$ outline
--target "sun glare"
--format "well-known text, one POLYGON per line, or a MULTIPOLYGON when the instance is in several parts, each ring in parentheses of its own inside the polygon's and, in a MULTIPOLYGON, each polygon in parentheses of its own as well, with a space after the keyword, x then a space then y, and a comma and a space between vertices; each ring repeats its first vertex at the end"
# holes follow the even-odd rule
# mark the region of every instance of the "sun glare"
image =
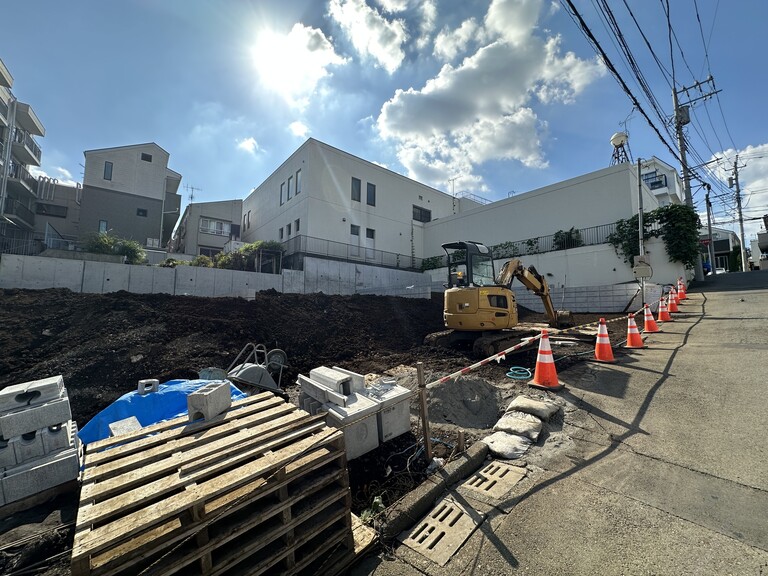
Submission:
POLYGON ((319 81, 330 74, 327 68, 332 65, 342 65, 346 61, 336 54, 332 45, 321 30, 296 23, 288 34, 281 34, 271 29, 264 29, 259 33, 252 50, 253 60, 261 85, 277 93, 293 106, 304 107, 319 81))

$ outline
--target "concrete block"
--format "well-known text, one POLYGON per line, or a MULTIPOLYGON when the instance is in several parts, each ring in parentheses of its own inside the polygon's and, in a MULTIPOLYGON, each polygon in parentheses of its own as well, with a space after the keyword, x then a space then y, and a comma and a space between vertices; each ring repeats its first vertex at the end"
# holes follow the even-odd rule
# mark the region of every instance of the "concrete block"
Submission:
POLYGON ((159 389, 159 380, 155 379, 144 379, 138 381, 138 386, 137 390, 138 394, 143 395, 150 393, 157 392, 159 389))
POLYGON ((58 425, 50 426, 41 430, 41 435, 45 453, 46 454, 73 447, 73 431, 74 421, 70 421, 58 425))
POLYGON ((10 442, 0 438, 0 471, 1 471, 7 468, 11 468, 17 465, 14 448, 10 443, 10 442))
POLYGON ((80 460, 76 449, 72 448, 64 451, 48 455, 36 460, 20 465, 13 469, 6 471, 6 475, 2 480, 2 489, 7 503, 22 499, 58 485, 78 478, 80 466, 80 460))
POLYGON ((338 393, 346 395, 351 394, 351 377, 334 369, 322 366, 310 370, 310 379, 321 384, 338 393))
POLYGON ((362 375, 333 365, 333 370, 337 371, 350 376, 352 384, 351 388, 353 389, 350 391, 354 393, 359 392, 364 392, 366 388, 365 385, 365 377, 362 375))
POLYGON ((109 423, 110 435, 113 437, 122 435, 141 429, 142 425, 135 416, 130 416, 130 417, 109 423))
POLYGON ((201 418, 208 420, 228 410, 231 406, 232 401, 229 382, 211 382, 203 386, 196 391, 188 395, 187 400, 189 421, 193 421, 201 418))
POLYGON ((0 412, 4 412, 27 407, 33 405, 39 405, 62 397, 64 387, 62 375, 27 382, 6 387, 0 393, 0 412))
POLYGON ((319 402, 315 400, 311 399, 310 398, 309 408, 308 412, 312 415, 316 415, 322 409, 323 405, 319 402))
POLYGON ((42 457, 45 453, 42 437, 40 431, 35 431, 10 439, 8 444, 13 446, 17 464, 21 464, 42 457))
POLYGON ((378 382, 367 389, 367 396, 379 404, 380 408, 377 413, 377 423, 380 443, 385 442, 410 431, 410 405, 411 391, 405 387, 399 386, 393 382, 378 382))
POLYGON ((329 402, 343 407, 347 405, 347 396, 342 395, 315 381, 300 374, 297 379, 302 391, 310 396, 322 404, 329 403, 329 402))
POLYGON ((71 411, 68 397, 65 390, 62 398, 37 406, 33 406, 5 413, 0 416, 0 435, 4 438, 12 438, 23 435, 28 432, 37 431, 47 427, 71 420, 71 411))

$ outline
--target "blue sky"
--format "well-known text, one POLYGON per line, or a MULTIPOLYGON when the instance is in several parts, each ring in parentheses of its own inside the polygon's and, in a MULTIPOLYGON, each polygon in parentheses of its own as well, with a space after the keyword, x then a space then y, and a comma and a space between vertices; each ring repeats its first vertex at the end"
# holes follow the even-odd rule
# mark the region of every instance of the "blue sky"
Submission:
MULTIPOLYGON (((14 22, 0 37, 0 56, 14 77, 14 95, 32 105, 45 127, 42 172, 63 181, 82 181, 83 150, 154 141, 170 153, 170 167, 181 174, 185 205, 194 186, 196 201, 243 198, 310 136, 445 191, 469 192, 495 200, 608 166, 611 156, 610 135, 623 129, 629 132, 632 158, 656 156, 678 168, 679 164, 599 59, 562 2, 546 0, 142 0, 111 2, 98 0, 27 0, 4 7, 14 22)), ((610 0, 614 18, 662 115, 672 115, 672 52, 677 89, 713 77, 717 95, 695 103, 687 133, 694 152, 689 164, 722 159, 696 171, 712 185, 717 225, 733 229, 733 194, 725 182, 738 152, 746 217, 768 214, 768 142, 764 106, 767 78, 760 42, 768 16, 767 1, 670 0, 671 50, 664 0, 610 0)), ((574 0, 575 7, 658 129, 673 143, 619 50, 619 43, 598 8, 605 0, 574 0)), ((746 221, 747 242, 760 227, 759 221, 746 221)), ((694 181, 695 200, 702 211, 704 194, 694 181)))

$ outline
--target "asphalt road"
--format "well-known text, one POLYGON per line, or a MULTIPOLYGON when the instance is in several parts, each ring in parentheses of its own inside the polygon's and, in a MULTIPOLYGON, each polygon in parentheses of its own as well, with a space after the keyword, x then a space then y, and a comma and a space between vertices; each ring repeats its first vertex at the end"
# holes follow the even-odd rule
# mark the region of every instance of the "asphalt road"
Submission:
POLYGON ((557 395, 568 402, 562 431, 555 430, 529 457, 530 481, 521 484, 518 503, 505 513, 491 508, 487 518, 444 568, 403 546, 363 561, 352 573, 382 576, 409 574, 451 575, 542 574, 679 574, 768 576, 768 275, 768 271, 717 275, 692 288, 674 322, 664 324, 662 333, 647 335, 648 348, 617 356, 621 362, 612 365, 585 363, 560 374, 568 388, 557 395))

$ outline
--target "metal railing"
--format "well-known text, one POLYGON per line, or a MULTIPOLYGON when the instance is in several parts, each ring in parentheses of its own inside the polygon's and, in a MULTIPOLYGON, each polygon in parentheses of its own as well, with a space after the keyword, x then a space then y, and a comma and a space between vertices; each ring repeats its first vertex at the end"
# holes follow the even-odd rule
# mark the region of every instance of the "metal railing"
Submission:
POLYGON ((0 101, 0 113, 4 118, 8 119, 8 115, 9 109, 7 103, 6 103, 1 100, 0 101))
POLYGON ((30 133, 20 128, 15 128, 14 133, 14 141, 27 147, 35 158, 39 160, 41 159, 41 150, 30 133))
POLYGON ((20 218, 30 226, 34 226, 34 212, 17 200, 9 197, 10 198, 6 198, 5 204, 3 212, 6 215, 14 215, 20 218))
POLYGON ((35 190, 35 179, 23 165, 13 162, 12 162, 9 168, 8 177, 19 180, 23 182, 33 191, 35 190))
POLYGON ((302 235, 298 235, 283 243, 284 251, 283 250, 284 261, 291 262, 290 257, 300 255, 313 255, 350 262, 358 262, 385 267, 409 270, 420 270, 422 259, 406 255, 353 245, 302 235))
POLYGON ((41 242, 36 240, 28 240, 12 238, 7 238, 0 236, 0 254, 10 254, 26 256, 34 256, 40 254, 43 248, 41 242))

